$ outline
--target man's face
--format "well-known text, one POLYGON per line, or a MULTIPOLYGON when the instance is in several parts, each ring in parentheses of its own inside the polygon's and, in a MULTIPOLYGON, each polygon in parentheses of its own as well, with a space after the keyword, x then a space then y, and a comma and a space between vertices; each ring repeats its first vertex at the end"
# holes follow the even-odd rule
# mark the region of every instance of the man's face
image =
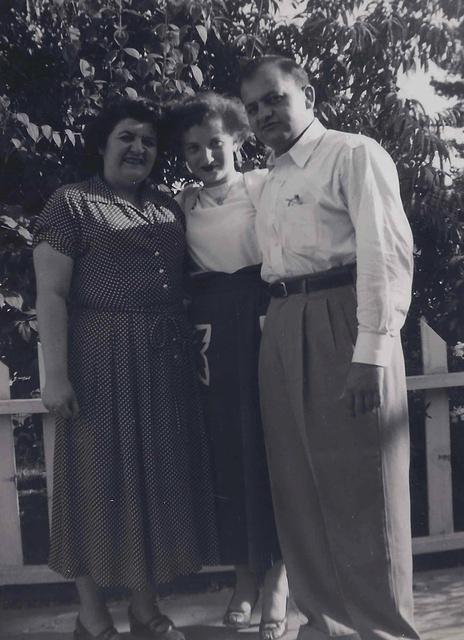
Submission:
POLYGON ((303 87, 299 85, 293 76, 285 74, 277 67, 270 63, 258 69, 255 75, 242 83, 241 92, 242 100, 246 108, 251 128, 259 139, 266 145, 270 147, 279 155, 287 151, 298 137, 313 119, 314 92, 310 84, 303 87))

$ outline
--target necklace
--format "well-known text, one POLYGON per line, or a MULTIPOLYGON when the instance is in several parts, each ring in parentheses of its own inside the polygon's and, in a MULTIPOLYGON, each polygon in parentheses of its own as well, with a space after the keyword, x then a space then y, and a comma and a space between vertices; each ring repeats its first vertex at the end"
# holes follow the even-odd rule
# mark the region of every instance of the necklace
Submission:
POLYGON ((223 204, 227 197, 233 185, 233 183, 229 185, 225 193, 219 197, 213 197, 214 202, 218 205, 220 206, 223 205, 223 204))
POLYGON ((212 199, 215 204, 219 206, 223 205, 229 194, 233 186, 237 183, 237 179, 233 179, 227 186, 227 189, 222 194, 218 195, 213 195, 213 191, 220 190, 220 187, 223 187, 225 185, 219 185, 216 187, 212 187, 204 190, 207 195, 212 199))

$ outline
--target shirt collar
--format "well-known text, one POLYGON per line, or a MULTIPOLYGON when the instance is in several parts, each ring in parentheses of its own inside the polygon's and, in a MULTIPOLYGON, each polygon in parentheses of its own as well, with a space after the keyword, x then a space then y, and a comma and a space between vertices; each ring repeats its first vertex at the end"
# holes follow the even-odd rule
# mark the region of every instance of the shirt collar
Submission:
MULTIPOLYGON (((132 206, 129 202, 115 193, 107 182, 99 175, 95 175, 89 180, 88 195, 89 201, 107 204, 120 204, 132 206)), ((155 199, 154 192, 148 185, 144 185, 141 199, 143 208, 153 201, 155 199)))
POLYGON ((305 166, 321 138, 327 130, 317 118, 315 118, 300 137, 289 150, 277 158, 272 151, 267 162, 269 168, 274 167, 282 159, 289 156, 294 163, 301 168, 305 166))

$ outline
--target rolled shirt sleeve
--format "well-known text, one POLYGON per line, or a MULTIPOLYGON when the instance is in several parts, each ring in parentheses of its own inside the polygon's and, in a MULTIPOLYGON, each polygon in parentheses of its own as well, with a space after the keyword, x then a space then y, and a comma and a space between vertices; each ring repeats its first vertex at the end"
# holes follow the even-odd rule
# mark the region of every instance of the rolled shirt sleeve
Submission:
POLYGON ((394 341, 403 326, 410 302, 413 267, 413 242, 411 230, 401 201, 397 171, 389 154, 376 142, 363 136, 358 136, 359 143, 350 145, 342 172, 341 178, 348 211, 355 229, 357 273, 357 309, 358 333, 352 362, 385 366, 389 364, 394 341))

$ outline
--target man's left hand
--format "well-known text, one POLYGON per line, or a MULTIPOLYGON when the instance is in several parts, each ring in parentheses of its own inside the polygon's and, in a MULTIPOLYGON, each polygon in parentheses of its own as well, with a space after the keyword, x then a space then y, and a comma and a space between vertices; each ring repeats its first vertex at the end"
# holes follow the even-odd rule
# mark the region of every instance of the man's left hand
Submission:
POLYGON ((357 363, 352 363, 349 370, 346 381, 344 391, 341 397, 347 401, 348 410, 353 417, 357 417, 364 414, 375 410, 381 406, 382 398, 383 367, 371 364, 357 363))

